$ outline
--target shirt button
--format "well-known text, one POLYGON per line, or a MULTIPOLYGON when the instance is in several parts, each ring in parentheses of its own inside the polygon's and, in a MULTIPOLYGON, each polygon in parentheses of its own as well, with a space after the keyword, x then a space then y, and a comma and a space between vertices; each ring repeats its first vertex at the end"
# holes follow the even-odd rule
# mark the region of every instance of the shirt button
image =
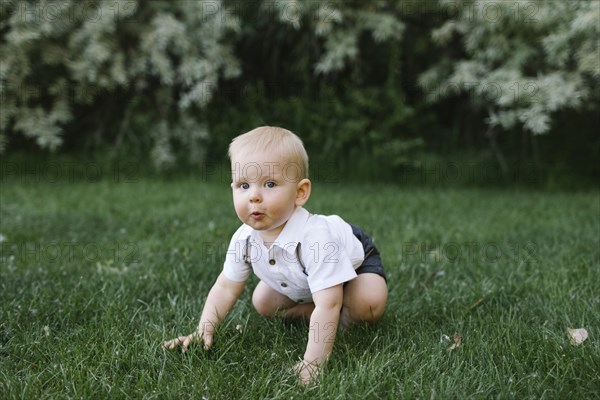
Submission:
POLYGON ((283 288, 287 287, 287 283, 286 282, 282 282, 281 285, 281 287, 285 287, 283 288))
POLYGON ((275 259, 270 259, 269 262, 270 265, 275 265, 276 263, 275 259))

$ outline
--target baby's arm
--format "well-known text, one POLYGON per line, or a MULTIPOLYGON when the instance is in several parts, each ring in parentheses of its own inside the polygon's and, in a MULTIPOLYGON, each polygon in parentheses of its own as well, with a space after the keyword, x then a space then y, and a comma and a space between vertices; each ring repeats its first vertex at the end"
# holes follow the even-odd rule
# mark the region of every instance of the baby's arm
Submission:
POLYGON ((303 360, 294 367, 298 372, 303 383, 307 383, 317 375, 322 365, 328 358, 333 348, 339 320, 340 312, 343 302, 343 283, 335 286, 313 293, 313 299, 315 308, 311 315, 310 324, 309 336, 307 345, 303 360))
POLYGON ((214 331, 216 327, 225 317, 240 296, 245 285, 245 281, 239 282, 233 281, 227 278, 221 273, 209 293, 206 300, 197 330, 189 335, 180 337, 164 342, 163 346, 172 350, 180 345, 185 352, 191 343, 198 340, 202 340, 206 349, 210 348, 212 344, 214 331))

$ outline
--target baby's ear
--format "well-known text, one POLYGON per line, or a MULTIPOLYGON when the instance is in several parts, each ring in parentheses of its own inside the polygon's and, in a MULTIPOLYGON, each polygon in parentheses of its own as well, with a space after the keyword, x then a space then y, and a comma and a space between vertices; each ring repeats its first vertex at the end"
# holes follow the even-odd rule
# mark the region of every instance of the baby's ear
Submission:
POLYGON ((306 178, 297 183, 297 191, 295 205, 298 206, 303 206, 308 200, 310 196, 311 192, 311 181, 306 178))

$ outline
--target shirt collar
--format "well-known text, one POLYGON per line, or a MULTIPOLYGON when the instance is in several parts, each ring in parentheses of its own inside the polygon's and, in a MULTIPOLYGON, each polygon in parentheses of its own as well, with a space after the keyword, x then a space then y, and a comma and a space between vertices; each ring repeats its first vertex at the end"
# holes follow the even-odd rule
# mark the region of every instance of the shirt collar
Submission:
MULTIPOLYGON (((287 251, 295 251, 297 244, 301 241, 303 229, 310 215, 308 211, 301 206, 297 206, 276 240, 275 245, 287 251), (289 246, 292 242, 294 246, 289 246)), ((252 230, 251 235, 253 239, 261 242, 258 231, 252 230)))

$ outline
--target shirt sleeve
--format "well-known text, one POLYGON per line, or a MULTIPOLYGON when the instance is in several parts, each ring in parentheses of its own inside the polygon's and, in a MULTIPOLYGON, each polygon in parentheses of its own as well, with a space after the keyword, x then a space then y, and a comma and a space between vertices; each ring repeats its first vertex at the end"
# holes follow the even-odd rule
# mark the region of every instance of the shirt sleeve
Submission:
POLYGON ((244 224, 233 234, 226 255, 223 270, 224 276, 231 280, 238 282, 245 281, 252 272, 252 268, 244 261, 245 241, 249 234, 244 224))
POLYGON ((306 269, 308 284, 312 293, 349 281, 355 278, 357 275, 350 259, 340 239, 335 235, 326 227, 319 227, 318 229, 314 229, 303 239, 301 250, 301 256, 306 269))

